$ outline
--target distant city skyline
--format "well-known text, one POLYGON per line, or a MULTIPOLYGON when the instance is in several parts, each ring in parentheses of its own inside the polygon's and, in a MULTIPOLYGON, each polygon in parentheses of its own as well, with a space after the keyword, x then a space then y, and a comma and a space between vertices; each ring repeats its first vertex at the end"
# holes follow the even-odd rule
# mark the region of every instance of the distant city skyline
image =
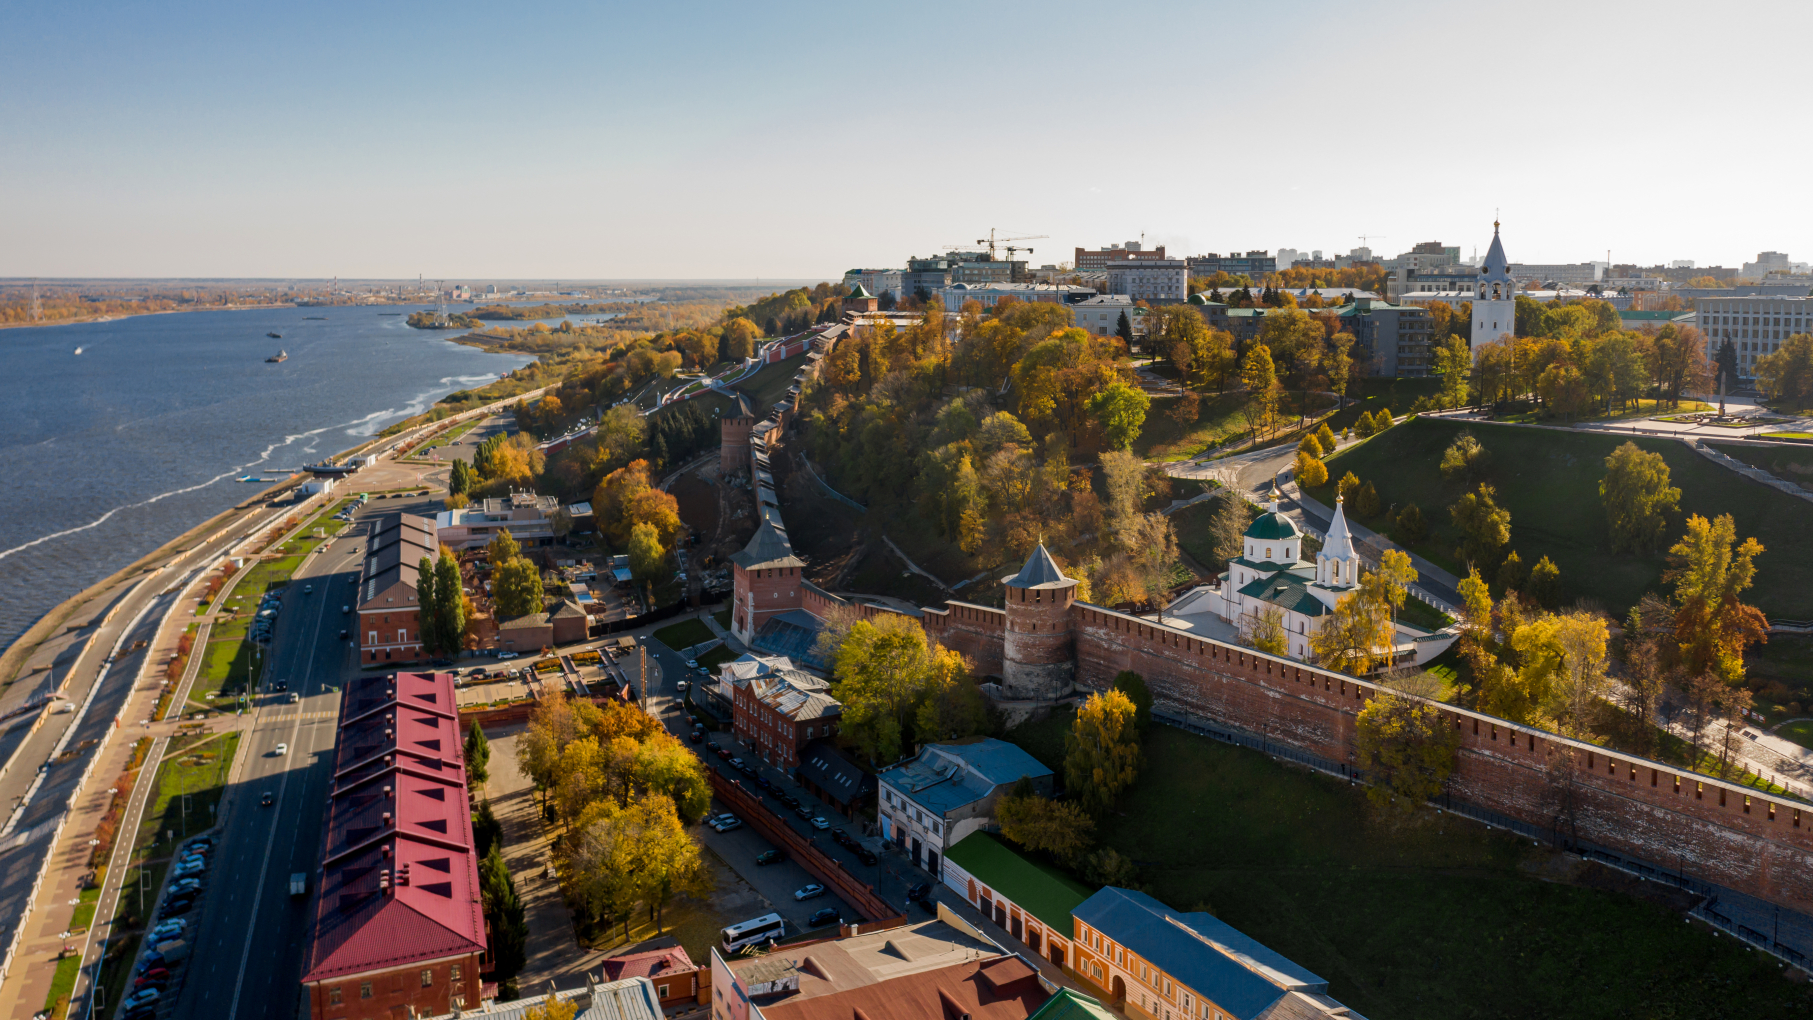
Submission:
POLYGON ((522 11, 459 3, 409 9, 332 3, 297 9, 181 3, 151 7, 40 5, 14 11, 0 40, 0 277, 275 277, 462 280, 835 279, 848 267, 890 266, 1001 230, 1035 235, 1033 265, 1067 262, 1074 251, 1140 238, 1182 254, 1288 248, 1344 253, 1362 242, 1387 257, 1428 239, 1483 253, 1498 217, 1512 261, 1544 264, 1588 261, 1739 266, 1767 250, 1813 255, 1813 207, 1781 200, 1813 145, 1788 116, 1813 10, 1783 3, 1711 20, 1701 5, 1305 3, 1284 12, 1223 3, 1133 5, 1106 31, 1097 5, 927 5, 914 13, 812 5, 553 5, 522 11))

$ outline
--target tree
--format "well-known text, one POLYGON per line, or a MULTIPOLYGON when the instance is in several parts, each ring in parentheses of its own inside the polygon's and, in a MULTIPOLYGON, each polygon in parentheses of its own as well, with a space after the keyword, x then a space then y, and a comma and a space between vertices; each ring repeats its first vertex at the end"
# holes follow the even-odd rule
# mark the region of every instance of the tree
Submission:
POLYGON ((438 649, 447 655, 456 655, 462 648, 469 618, 469 602, 463 590, 459 566, 444 546, 434 569, 436 600, 434 608, 435 623, 435 637, 438 649))
POLYGON ((628 556, 632 580, 639 592, 646 592, 667 569, 667 551, 660 540, 659 533, 654 525, 639 523, 632 527, 629 538, 628 556))
POLYGON ((1458 592, 1463 600, 1462 613, 1463 635, 1483 648, 1491 643, 1493 633, 1492 616, 1493 606, 1489 588, 1476 567, 1471 567, 1467 576, 1459 581, 1458 592))
POLYGON ((1090 413, 1114 447, 1123 450, 1128 450, 1142 431, 1146 414, 1150 406, 1150 398, 1141 390, 1118 381, 1100 391, 1088 401, 1090 413))
POLYGON ((1361 486, 1360 479, 1351 471, 1347 471, 1337 484, 1337 498, 1344 503, 1351 502, 1361 486))
POLYGON ((469 505, 470 501, 466 495, 461 493, 452 493, 443 499, 444 509, 450 511, 459 510, 464 508, 469 505))
POLYGON ((1599 484, 1599 494, 1606 511, 1614 550, 1648 552, 1659 548, 1667 529, 1667 514, 1678 509, 1681 489, 1669 486, 1670 469, 1660 453, 1646 452, 1628 440, 1605 459, 1607 474, 1599 484))
POLYGON ((1091 847, 1095 821, 1075 802, 1053 800, 1034 793, 1029 782, 1023 778, 1009 794, 1002 797, 996 802, 995 815, 1005 838, 1029 850, 1046 853, 1073 868, 1091 847))
POLYGON ((1123 309, 1119 314, 1116 325, 1115 334, 1130 350, 1133 344, 1134 338, 1133 328, 1127 311, 1123 309))
POLYGON ((475 791, 482 790, 488 779, 488 764, 490 756, 489 744, 477 720, 473 719, 464 746, 464 754, 469 788, 475 791))
POLYGON ((1136 707, 1125 694, 1116 689, 1091 695, 1078 711, 1066 742, 1065 773, 1067 787, 1089 814, 1098 817, 1106 812, 1137 776, 1141 761, 1141 750, 1136 707))
POLYGON ((1757 358, 1754 370, 1755 376, 1770 399, 1785 402, 1787 410, 1797 410, 1813 402, 1813 336, 1803 333, 1793 335, 1780 345, 1780 349, 1757 358))
POLYGON ((936 652, 937 659, 915 718, 916 734, 924 740, 955 740, 986 733, 990 727, 989 706, 970 673, 967 662, 954 650, 939 648, 936 652))
POLYGON ((1466 340, 1458 336, 1450 335, 1436 351, 1435 364, 1436 371, 1441 374, 1442 384, 1438 400, 1443 408, 1461 407, 1467 403, 1472 364, 1472 356, 1466 340))
POLYGON ((474 848, 481 858, 488 855, 490 847, 502 844, 504 837, 501 822, 497 819, 488 798, 482 800, 473 818, 474 848))
POLYGON ((449 494, 462 495, 467 494, 473 483, 472 472, 467 462, 462 459, 456 459, 451 465, 449 477, 449 494))
POLYGON ((1104 508, 1111 528, 1118 532, 1129 527, 1138 515, 1145 495, 1145 464, 1135 456, 1123 449, 1104 453, 1100 460, 1106 504, 1104 508))
POLYGON ((533 562, 521 557, 508 561, 493 571, 493 594, 494 604, 500 616, 512 617, 541 612, 543 608, 543 588, 539 570, 533 562))
POLYGON ((1343 407, 1353 371, 1353 359, 1350 353, 1356 338, 1350 333, 1340 332, 1329 337, 1322 361, 1323 369, 1328 378, 1331 391, 1337 395, 1339 407, 1343 407))
POLYGON ((1450 507, 1451 520, 1463 536, 1463 543, 1458 551, 1463 560, 1470 562, 1491 563, 1497 558, 1498 550, 1508 543, 1510 537, 1511 515, 1495 503, 1495 487, 1481 483, 1475 492, 1465 494, 1450 507))
POLYGON ((1200 415, 1201 399, 1194 391, 1186 391, 1175 400, 1167 415, 1177 426, 1181 432, 1187 433, 1190 427, 1196 423, 1200 415))
POLYGON ((418 562, 417 596, 418 636, 424 650, 431 656, 438 651, 440 643, 437 601, 437 576, 434 563, 428 556, 422 556, 418 562))
POLYGON ((1241 363, 1241 376, 1248 392, 1243 411, 1255 436, 1261 427, 1269 427, 1275 412, 1277 393, 1276 371, 1270 352, 1264 344, 1254 343, 1248 350, 1241 363))
POLYGON ((1213 549, 1213 563, 1207 564, 1215 573, 1227 569, 1227 561, 1240 555, 1243 547, 1244 534, 1254 515, 1254 508, 1233 489, 1224 489, 1218 494, 1210 520, 1208 529, 1213 549))
POLYGON ((577 1015, 578 1005, 575 999, 559 1000, 555 992, 550 991, 540 1004, 530 1006, 522 1013, 522 1020, 573 1020, 577 1015))
POLYGON ((740 361, 754 355, 755 341, 761 337, 762 331, 750 319, 743 317, 737 317, 725 322, 722 339, 722 354, 726 360, 740 361))
POLYGON ((499 531, 487 545, 487 559, 495 569, 521 556, 520 546, 508 530, 504 529, 499 531))
POLYGON ((1461 431, 1443 453, 1440 464, 1440 471, 1445 478, 1459 478, 1469 486, 1481 480, 1490 461, 1490 454, 1470 431, 1461 431))
POLYGON ((1393 518, 1395 538, 1404 545, 1414 545, 1421 542, 1427 537, 1429 529, 1426 519, 1416 504, 1408 503, 1393 518))
POLYGON ((1328 472, 1324 462, 1301 450, 1297 454, 1294 469, 1294 475, 1299 486, 1306 489, 1320 488, 1328 483, 1328 472))
POLYGON ((1608 629, 1604 618, 1584 611, 1559 616, 1553 639, 1563 652, 1563 671, 1559 690, 1575 732, 1586 733, 1590 708, 1602 695, 1606 686, 1605 670, 1608 629))
POLYGON ((524 910, 498 843, 493 843, 488 854, 480 861, 479 872, 482 910, 490 922, 491 932, 490 946, 497 980, 501 983, 512 980, 526 961, 526 941, 528 932, 524 910))
POLYGON ((1522 589, 1522 593, 1531 601, 1547 609, 1553 609, 1560 600, 1559 568, 1545 554, 1531 570, 1529 577, 1522 589))
POLYGON ((1449 723, 1435 705, 1393 693, 1380 692, 1368 701, 1355 720, 1355 745, 1359 769, 1371 780, 1367 797, 1380 807, 1395 807, 1407 813, 1438 795, 1454 767, 1459 743, 1459 731, 1449 723))
POLYGON ((1284 629, 1282 611, 1270 605, 1262 605, 1249 614, 1243 615, 1241 621, 1246 641, 1257 651, 1280 656, 1288 654, 1288 637, 1284 629))
POLYGON ((1368 479, 1353 493, 1350 506, 1352 513, 1361 518, 1370 518, 1376 515, 1380 510, 1380 500, 1372 482, 1368 479))
POLYGON ((1513 592, 1521 590, 1528 576, 1521 559, 1514 549, 1499 567, 1495 579, 1501 592, 1513 592))
POLYGON ((1362 572, 1357 590, 1338 600, 1333 611, 1325 616, 1322 624, 1310 637, 1310 648, 1317 660, 1330 668, 1358 675, 1369 672, 1379 664, 1391 664, 1395 639, 1395 615, 1407 596, 1407 586, 1418 577, 1408 554, 1391 548, 1382 555, 1379 570, 1362 572))
POLYGON ((1300 454, 1305 454, 1312 458, 1323 458, 1329 451, 1323 448, 1316 434, 1307 432, 1300 441, 1297 448, 1300 454))
POLYGON ((1139 673, 1125 669, 1117 674, 1113 683, 1113 689, 1121 692, 1134 704, 1136 711, 1136 724, 1143 733, 1150 720, 1153 699, 1147 684, 1139 673))
POLYGON ((843 705, 842 728, 872 761, 890 762, 899 756, 921 697, 945 663, 940 661, 920 624, 910 617, 888 614, 853 623, 831 656, 836 682, 832 693, 843 705))
POLYGON ((1742 593, 1752 586, 1755 572, 1754 559, 1765 550, 1753 537, 1737 542, 1733 517, 1722 514, 1711 522, 1696 514, 1687 519, 1687 534, 1668 550, 1674 567, 1676 614, 1675 636, 1684 667, 1695 673, 1712 670, 1727 683, 1736 683, 1744 677, 1743 651, 1749 644, 1767 641, 1768 623, 1761 611, 1740 601, 1742 593))
POLYGON ((1327 421, 1323 421, 1315 434, 1319 445, 1323 451, 1320 456, 1325 457, 1336 450, 1338 442, 1327 421))

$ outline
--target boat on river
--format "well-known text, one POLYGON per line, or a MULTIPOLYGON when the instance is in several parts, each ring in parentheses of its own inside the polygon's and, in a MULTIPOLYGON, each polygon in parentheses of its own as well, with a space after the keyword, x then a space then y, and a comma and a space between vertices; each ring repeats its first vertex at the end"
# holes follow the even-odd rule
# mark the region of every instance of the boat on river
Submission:
POLYGON ((286 361, 288 356, 286 351, 280 351, 279 353, 265 359, 267 363, 280 363, 286 361))
POLYGON ((274 332, 267 332, 267 337, 282 339, 281 334, 274 332))

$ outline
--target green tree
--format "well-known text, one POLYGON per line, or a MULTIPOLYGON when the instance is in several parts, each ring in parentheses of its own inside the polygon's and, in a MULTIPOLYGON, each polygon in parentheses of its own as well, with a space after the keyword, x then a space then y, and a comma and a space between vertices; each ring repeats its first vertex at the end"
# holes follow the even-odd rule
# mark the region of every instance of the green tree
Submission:
POLYGON ((1426 519, 1416 504, 1408 503, 1393 517, 1394 537, 1403 545, 1415 545, 1421 542, 1427 537, 1429 529, 1426 519))
POLYGON ((1438 400, 1443 408, 1463 407, 1467 402, 1472 363, 1472 356, 1466 340, 1458 336, 1450 336, 1437 350, 1435 359, 1437 372, 1441 374, 1442 384, 1438 400))
POLYGON ((1755 367, 1755 375, 1769 399, 1783 401, 1787 410, 1797 410, 1813 403, 1813 336, 1803 333, 1793 335, 1780 345, 1780 349, 1758 358, 1755 367))
POLYGON ((1554 609, 1560 600, 1560 584, 1558 567, 1545 554, 1531 570, 1522 592, 1528 599, 1547 609, 1554 609))
POLYGON ((1496 559, 1498 552, 1510 539, 1511 516, 1509 512, 1496 504, 1494 487, 1481 483, 1475 492, 1465 494, 1450 507, 1451 520, 1463 536, 1463 543, 1458 551, 1463 560, 1470 562, 1491 563, 1496 559))
POLYGON ((425 652, 432 656, 440 647, 437 578, 433 560, 423 555, 418 564, 417 587, 417 609, 419 637, 425 652))
POLYGON ((630 570, 633 582, 639 591, 647 592, 667 568, 667 553, 661 542, 658 531, 652 524, 637 524, 631 527, 628 550, 630 570))
POLYGON ((1440 461, 1440 471, 1445 478, 1458 479, 1469 485, 1475 484, 1481 480, 1490 462, 1490 453, 1470 431, 1462 431, 1445 450, 1440 461))
POLYGON ((1438 795, 1454 767, 1460 738, 1456 728, 1449 725, 1435 705, 1393 693, 1381 692, 1371 698, 1355 719, 1355 742, 1358 766, 1370 781, 1368 796, 1378 807, 1393 807, 1407 813, 1438 795))
POLYGON ((988 732, 990 722, 987 701, 965 667, 959 671, 935 671, 924 693, 915 718, 916 733, 923 740, 956 740, 988 732))
POLYGON ((1150 398, 1142 391, 1117 380, 1089 399, 1090 414, 1114 447, 1124 450, 1129 449, 1142 431, 1146 414, 1150 406, 1150 398))
POLYGON ((1141 761, 1141 748, 1135 704, 1118 689, 1091 695, 1077 713, 1066 742, 1065 772, 1067 787, 1089 814, 1100 818, 1137 777, 1141 761))
POLYGON ((462 586, 459 565, 444 547, 434 568, 436 600, 434 608, 436 646, 447 655, 457 655, 462 648, 469 615, 468 608, 469 603, 462 586))
POLYGON ((490 945, 497 977, 500 982, 512 979, 526 962, 526 941, 528 932, 524 907, 519 897, 498 843, 493 843, 488 854, 481 860, 479 870, 482 910, 491 923, 490 945))
POLYGON ((1115 330, 1116 336, 1124 342, 1130 350, 1134 340, 1134 334, 1131 321, 1126 310, 1122 310, 1119 314, 1115 330))
POLYGON ((1339 332, 1329 337, 1322 361, 1323 369, 1328 378, 1330 389, 1338 397, 1338 406, 1344 407, 1347 392, 1353 373, 1353 359, 1351 352, 1355 339, 1351 333, 1339 332))
POLYGON ((471 487, 473 481, 470 468, 464 459, 456 459, 451 465, 449 477, 449 494, 466 494, 471 487))
POLYGON ((1074 868, 1093 845, 1094 819, 1076 803, 1049 799, 1032 791, 1030 783, 1022 779, 1009 794, 998 799, 994 810, 1003 837, 1031 851, 1046 853, 1074 868))
POLYGON ((909 725, 928 686, 956 664, 940 656, 916 620, 893 613, 853 623, 831 656, 836 682, 832 694, 843 704, 842 729, 872 761, 892 762, 901 752, 909 725))
POLYGON ((467 737, 464 743, 464 752, 469 788, 475 791, 482 790, 488 779, 488 766, 490 755, 489 743, 475 718, 471 723, 467 737))
POLYGON ((473 816, 474 847, 481 859, 488 855, 490 847, 502 844, 504 837, 501 823, 497 818, 488 798, 484 798, 473 816))
POLYGON ((1372 482, 1368 479, 1353 493, 1350 509, 1357 516, 1363 518, 1370 518, 1379 513, 1381 506, 1379 497, 1372 482))
POLYGON ((487 545, 487 557, 494 569, 521 556, 520 546, 507 529, 499 531, 487 545))
POLYGON ((1136 724, 1143 733, 1149 723, 1153 704, 1153 699, 1148 686, 1141 674, 1127 669, 1117 674, 1113 683, 1113 689, 1121 692, 1134 704, 1136 711, 1136 724))
POLYGON ((1288 654, 1288 636, 1285 631, 1282 611, 1273 606, 1263 605, 1251 613, 1243 616, 1241 621, 1245 630, 1244 637, 1251 647, 1263 653, 1282 656, 1288 654))
POLYGON ((534 563, 525 558, 519 557, 508 561, 493 571, 493 592, 494 604, 500 616, 512 617, 541 612, 543 608, 543 587, 539 570, 534 563))
POLYGON ((1661 454, 1645 451, 1627 440, 1605 459, 1607 474, 1599 484, 1599 494, 1607 514, 1614 550, 1647 552, 1659 548, 1667 529, 1667 514, 1678 509, 1681 489, 1670 486, 1670 469, 1661 454))
POLYGON ((1495 579, 1501 592, 1512 592, 1521 590, 1527 578, 1527 573, 1520 557, 1514 549, 1509 554, 1498 569, 1495 579))
POLYGON ((1740 682, 1744 677, 1743 651, 1749 644, 1767 641, 1768 623, 1761 611, 1741 601, 1742 593, 1751 587, 1755 573, 1754 558, 1765 551, 1754 537, 1737 542, 1734 519, 1724 514, 1711 521, 1697 514, 1687 518, 1687 534, 1669 550, 1674 567, 1676 613, 1675 628, 1681 662, 1690 674, 1712 670, 1728 684, 1740 682))

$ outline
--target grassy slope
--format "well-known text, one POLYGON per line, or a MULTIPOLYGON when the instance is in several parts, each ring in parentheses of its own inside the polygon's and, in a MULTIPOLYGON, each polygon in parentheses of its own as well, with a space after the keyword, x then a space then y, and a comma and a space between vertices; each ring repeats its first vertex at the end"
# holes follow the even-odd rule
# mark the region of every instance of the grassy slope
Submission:
MULTIPOLYGON (((1156 725, 1147 734, 1146 769, 1105 831, 1106 842, 1139 861, 1150 893, 1178 909, 1204 909, 1329 980, 1331 994, 1367 1016, 1405 1018, 1799 1016, 1809 1008, 1807 988, 1783 980, 1774 961, 1690 924, 1668 909, 1616 893, 1536 880, 1529 870, 1549 860, 1548 852, 1472 823, 1430 813, 1408 822, 1379 819, 1360 792, 1335 779, 1280 766, 1257 753, 1156 725)), ((1008 734, 1047 764, 1061 769, 1063 733, 1070 717, 1061 713, 1008 734)))
POLYGON ((1732 444, 1708 443, 1718 451, 1744 463, 1769 471, 1777 476, 1813 488, 1813 446, 1755 446, 1732 444))
POLYGON ((750 396, 757 405, 758 420, 781 399, 792 384, 793 378, 806 361, 805 353, 767 365, 733 388, 750 396))
MULTIPOLYGON (((1565 597, 1591 597, 1619 616, 1647 590, 1662 588, 1663 557, 1610 553, 1608 529, 1597 491, 1606 455, 1629 438, 1418 418, 1337 454, 1329 462, 1331 486, 1312 494, 1328 503, 1333 481, 1348 471, 1376 486, 1383 507, 1416 502, 1432 526, 1432 536, 1418 550, 1438 562, 1453 563, 1457 539, 1446 509, 1463 493, 1462 485, 1442 479, 1438 466, 1442 451, 1463 428, 1470 428, 1492 454, 1491 481, 1497 486, 1499 503, 1512 513, 1512 545, 1527 566, 1546 554, 1559 565, 1565 597)), ((1813 618, 1813 587, 1808 587, 1805 565, 1813 561, 1813 536, 1799 523, 1809 516, 1806 503, 1731 473, 1675 442, 1637 437, 1638 446, 1664 455, 1674 483, 1682 489, 1682 513, 1733 514, 1740 536, 1755 536, 1764 545, 1752 598, 1767 614, 1796 619, 1813 618)), ((1683 532, 1678 518, 1670 524, 1671 537, 1683 532)), ((1382 526, 1384 516, 1367 524, 1382 526)))

